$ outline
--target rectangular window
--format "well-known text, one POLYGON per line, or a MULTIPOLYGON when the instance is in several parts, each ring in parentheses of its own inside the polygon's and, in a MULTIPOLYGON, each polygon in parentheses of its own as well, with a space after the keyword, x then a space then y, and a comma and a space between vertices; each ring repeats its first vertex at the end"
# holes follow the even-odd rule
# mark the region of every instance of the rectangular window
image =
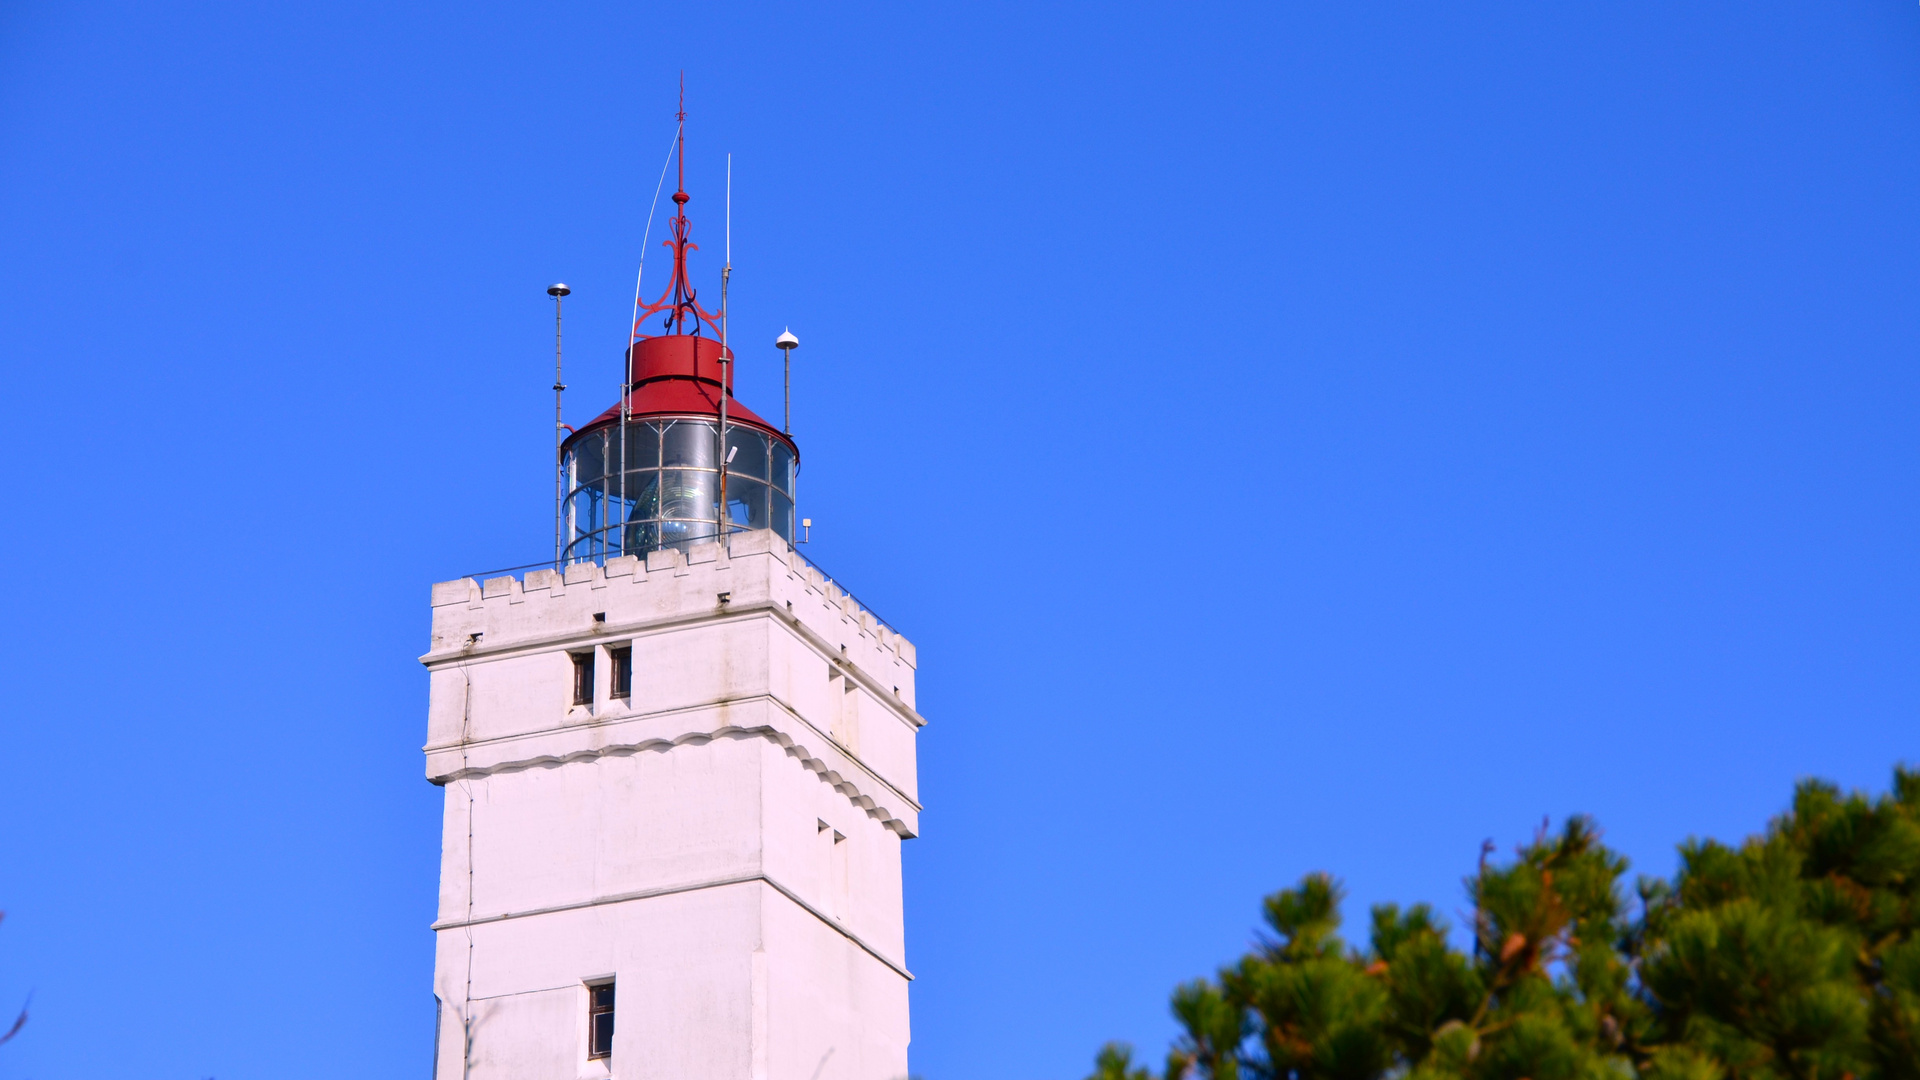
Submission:
POLYGON ((632 645, 609 647, 611 687, 611 697, 625 699, 631 697, 632 671, 632 645))
POLYGON ((615 987, 613 981, 588 986, 588 1033, 589 1059, 610 1059, 613 1040, 615 987))
POLYGON ((570 654, 573 666, 573 684, 572 705, 591 705, 594 700, 594 653, 589 651, 570 654))

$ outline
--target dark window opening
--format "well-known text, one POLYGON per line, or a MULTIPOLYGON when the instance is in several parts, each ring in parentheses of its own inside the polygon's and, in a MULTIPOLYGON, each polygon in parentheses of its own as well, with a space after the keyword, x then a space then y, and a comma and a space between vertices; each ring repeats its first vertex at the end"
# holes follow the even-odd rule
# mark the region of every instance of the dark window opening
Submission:
POLYGON ((589 1057, 595 1059, 610 1059, 613 1039, 615 985, 611 982, 588 986, 589 1004, 588 1015, 589 1057))
POLYGON ((609 648, 611 685, 611 697, 626 699, 631 696, 632 670, 632 646, 627 646, 609 648))
POLYGON ((592 705, 594 698, 594 653, 590 651, 570 654, 573 665, 573 687, 572 704, 577 705, 592 705))

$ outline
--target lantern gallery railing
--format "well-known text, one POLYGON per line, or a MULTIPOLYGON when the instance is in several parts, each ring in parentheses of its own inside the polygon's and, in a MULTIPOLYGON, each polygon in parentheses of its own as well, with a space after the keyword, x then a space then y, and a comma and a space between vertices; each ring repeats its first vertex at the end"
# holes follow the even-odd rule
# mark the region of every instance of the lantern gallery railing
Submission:
POLYGON ((715 540, 723 519, 730 530, 770 529, 790 544, 794 538, 795 459, 785 443, 751 427, 729 426, 727 435, 724 520, 720 514, 723 477, 718 458, 718 424, 709 420, 677 418, 630 422, 589 432, 571 443, 563 465, 568 494, 563 505, 565 544, 561 561, 595 560, 715 540))

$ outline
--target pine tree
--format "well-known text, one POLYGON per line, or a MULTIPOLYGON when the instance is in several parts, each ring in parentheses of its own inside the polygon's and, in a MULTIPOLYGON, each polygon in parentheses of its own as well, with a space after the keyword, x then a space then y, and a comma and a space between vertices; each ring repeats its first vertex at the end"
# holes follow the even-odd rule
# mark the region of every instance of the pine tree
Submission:
POLYGON ((1896 768, 1892 792, 1874 799, 1813 780, 1799 785, 1790 810, 1737 847, 1689 840, 1672 881, 1641 879, 1627 900, 1625 859, 1605 846, 1591 820, 1574 816, 1556 833, 1544 827, 1507 862, 1492 861, 1490 845, 1466 885, 1473 919, 1465 951, 1452 945, 1451 930, 1427 905, 1374 907, 1365 949, 1340 937, 1342 888, 1336 878, 1316 873, 1264 900, 1265 935, 1254 949, 1215 975, 1177 987, 1171 1008, 1182 1029, 1159 1079, 1119 1043, 1102 1048, 1090 1080, 1842 1080, 1920 1080, 1920 773, 1896 768))

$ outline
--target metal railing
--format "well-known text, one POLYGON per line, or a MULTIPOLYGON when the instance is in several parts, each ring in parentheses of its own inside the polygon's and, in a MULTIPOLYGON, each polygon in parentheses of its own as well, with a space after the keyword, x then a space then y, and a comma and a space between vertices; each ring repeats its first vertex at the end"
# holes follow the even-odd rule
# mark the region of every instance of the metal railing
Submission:
POLYGON ((789 544, 789 549, 826 581, 842 591, 859 611, 871 616, 876 622, 898 636, 904 637, 901 631, 832 576, 817 562, 798 550, 796 546, 789 544))

